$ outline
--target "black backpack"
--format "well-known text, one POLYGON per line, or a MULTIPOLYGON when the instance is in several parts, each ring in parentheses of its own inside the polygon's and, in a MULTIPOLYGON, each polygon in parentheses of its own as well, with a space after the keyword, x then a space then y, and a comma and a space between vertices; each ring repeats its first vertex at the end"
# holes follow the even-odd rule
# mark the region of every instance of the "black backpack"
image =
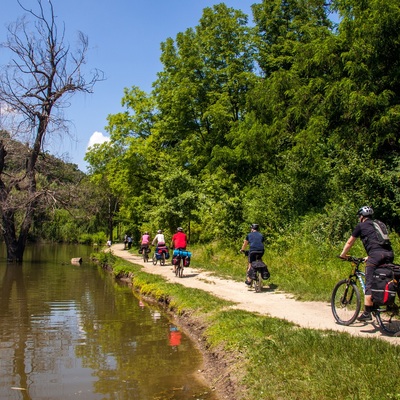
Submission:
POLYGON ((372 224, 375 230, 376 235, 376 239, 379 244, 384 247, 387 246, 391 245, 391 243, 389 238, 388 231, 386 226, 382 221, 378 220, 374 219, 376 220, 372 220, 372 224))

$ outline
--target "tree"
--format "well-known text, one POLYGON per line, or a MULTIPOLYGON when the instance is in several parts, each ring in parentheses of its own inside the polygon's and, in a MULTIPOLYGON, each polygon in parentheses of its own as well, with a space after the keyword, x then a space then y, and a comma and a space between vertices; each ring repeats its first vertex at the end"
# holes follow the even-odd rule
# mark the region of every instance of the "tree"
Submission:
POLYGON ((58 130, 66 132, 66 121, 63 116, 63 109, 68 106, 68 101, 75 92, 91 93, 96 82, 102 79, 101 73, 95 70, 87 81, 83 72, 88 46, 88 38, 80 31, 78 46, 73 53, 65 40, 65 26, 60 30, 56 23, 52 1, 50 0, 44 5, 41 0, 37 0, 38 12, 26 8, 19 2, 20 6, 34 22, 34 29, 30 32, 30 23, 26 16, 9 26, 7 40, 2 46, 13 54, 11 62, 4 67, 0 79, 0 105, 12 119, 2 119, 3 128, 7 124, 10 135, 2 134, 0 138, 0 208, 3 234, 7 249, 7 260, 12 261, 22 261, 24 251, 31 226, 39 207, 49 201, 57 202, 57 197, 49 189, 48 185, 37 181, 37 163, 46 139, 58 130), (10 169, 9 158, 11 139, 24 139, 26 143, 25 150, 17 168, 10 169))

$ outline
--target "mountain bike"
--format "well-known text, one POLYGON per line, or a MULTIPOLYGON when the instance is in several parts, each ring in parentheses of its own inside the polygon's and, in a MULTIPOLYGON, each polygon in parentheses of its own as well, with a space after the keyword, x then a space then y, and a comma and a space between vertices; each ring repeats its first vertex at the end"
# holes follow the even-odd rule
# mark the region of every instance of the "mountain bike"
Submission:
MULTIPOLYGON (((250 288, 254 288, 255 292, 258 293, 262 291, 263 286, 263 282, 262 269, 260 268, 253 268, 254 272, 254 275, 251 280, 251 284, 250 288)), ((263 253, 261 252, 251 252, 256 254, 256 260, 258 260, 262 261, 262 257, 263 253)), ((250 253, 247 249, 242 253, 248 258, 250 253)))
MULTIPOLYGON (((360 290, 357 284, 361 286, 363 295, 365 292, 365 273, 360 270, 360 265, 364 263, 366 259, 350 256, 344 261, 348 261, 352 264, 352 269, 348 278, 339 281, 334 287, 331 298, 331 308, 334 318, 339 324, 348 326, 355 322, 361 308, 361 297, 360 290)), ((376 320, 381 331, 389 335, 400 336, 400 317, 399 306, 395 303, 389 306, 381 305, 374 305, 372 313, 376 320)))

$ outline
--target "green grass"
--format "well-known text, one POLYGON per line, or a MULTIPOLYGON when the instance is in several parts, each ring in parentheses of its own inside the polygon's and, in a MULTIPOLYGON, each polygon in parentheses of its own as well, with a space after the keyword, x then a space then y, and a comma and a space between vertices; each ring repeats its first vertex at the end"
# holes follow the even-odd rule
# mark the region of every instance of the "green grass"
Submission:
MULTIPOLYGON (((267 264, 271 274, 270 282, 279 290, 291 293, 299 300, 310 301, 330 301, 331 292, 338 281, 348 276, 351 271, 351 263, 340 260, 337 256, 341 251, 344 243, 335 246, 329 243, 316 243, 311 236, 303 237, 294 237, 290 239, 291 246, 283 249, 274 244, 267 244, 263 260, 267 264)), ((189 247, 193 254, 192 261, 192 266, 214 272, 217 275, 240 281, 244 280, 247 263, 246 257, 238 252, 240 244, 226 245, 220 242, 214 242, 210 244, 193 246, 189 247)), ((350 251, 352 255, 362 257, 366 255, 359 239, 350 251)), ((395 254, 400 251, 399 237, 392 233, 395 254)))
MULTIPOLYGON (((163 301, 176 313, 195 316, 206 327, 204 334, 210 351, 224 350, 227 360, 237 360, 230 364, 231 373, 236 376, 245 388, 243 400, 280 399, 291 400, 358 399, 369 400, 386 399, 390 400, 399 399, 398 380, 400 373, 400 347, 376 338, 357 338, 344 333, 306 329, 285 321, 229 308, 230 303, 202 291, 167 282, 159 276, 142 272, 140 267, 122 260, 110 257, 105 261, 112 262, 114 274, 131 274, 134 286, 142 293, 163 301)), ((328 300, 334 283, 349 273, 350 265, 335 258, 340 249, 334 249, 331 253, 305 246, 293 248, 280 255, 267 251, 265 258, 273 275, 272 280, 279 288, 296 294, 300 299, 328 300)), ((193 254, 193 266, 213 270, 216 274, 242 280, 246 264, 245 257, 221 245, 216 244, 206 247, 190 247, 193 254)), ((361 247, 352 254, 363 255, 361 247)))

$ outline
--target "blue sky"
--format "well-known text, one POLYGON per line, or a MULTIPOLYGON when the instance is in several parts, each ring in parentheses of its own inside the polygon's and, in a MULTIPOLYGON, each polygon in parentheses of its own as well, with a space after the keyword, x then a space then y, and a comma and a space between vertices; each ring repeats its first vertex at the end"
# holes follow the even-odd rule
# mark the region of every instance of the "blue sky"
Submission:
MULTIPOLYGON (((106 135, 107 115, 122 111, 121 102, 124 87, 137 86, 150 93, 152 83, 156 80, 156 75, 162 68, 160 61, 160 44, 169 37, 175 38, 177 34, 197 25, 204 8, 223 2, 211 0, 115 0, 111 2, 103 0, 52 0, 59 23, 64 21, 69 43, 73 46, 78 31, 85 33, 89 39, 88 68, 97 68, 105 72, 107 80, 97 83, 92 94, 88 95, 78 94, 73 97, 71 105, 65 112, 65 117, 72 122, 70 126, 71 136, 51 143, 50 152, 57 156, 68 154, 68 160, 76 164, 82 171, 86 171, 86 165, 83 159, 89 143, 102 141, 106 135)), ((2 7, 0 22, 0 43, 6 40, 6 26, 24 14, 16 0, 6 0, 7 6, 2 7)), ((251 4, 258 2, 254 0, 228 0, 223 1, 227 6, 242 10, 248 15, 251 23, 251 4)), ((34 8, 37 4, 36 0, 21 0, 22 4, 28 8, 34 8)), ((6 61, 2 54, 0 58, 1 64, 6 61)))

